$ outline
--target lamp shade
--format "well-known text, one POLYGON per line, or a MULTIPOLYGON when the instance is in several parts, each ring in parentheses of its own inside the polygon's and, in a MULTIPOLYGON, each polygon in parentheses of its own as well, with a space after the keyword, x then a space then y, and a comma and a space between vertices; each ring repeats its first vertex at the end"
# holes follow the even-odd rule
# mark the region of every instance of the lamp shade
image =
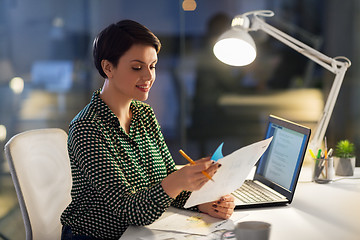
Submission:
POLYGON ((248 32, 241 28, 237 27, 233 27, 227 31, 219 37, 218 41, 214 44, 213 50, 214 54, 218 59, 226 64, 233 66, 242 66, 247 65, 254 61, 256 54, 256 47, 254 42, 252 38, 248 33, 248 32))

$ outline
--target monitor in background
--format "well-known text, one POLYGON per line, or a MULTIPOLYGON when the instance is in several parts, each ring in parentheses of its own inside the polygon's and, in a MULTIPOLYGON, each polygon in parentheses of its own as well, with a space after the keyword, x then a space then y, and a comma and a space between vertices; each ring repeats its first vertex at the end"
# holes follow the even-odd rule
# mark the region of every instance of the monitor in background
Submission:
POLYGON ((73 70, 74 66, 72 61, 62 60, 49 60, 47 61, 38 61, 33 64, 31 72, 32 78, 32 83, 36 86, 44 88, 51 92, 64 92, 68 91, 71 87, 73 82, 73 70))

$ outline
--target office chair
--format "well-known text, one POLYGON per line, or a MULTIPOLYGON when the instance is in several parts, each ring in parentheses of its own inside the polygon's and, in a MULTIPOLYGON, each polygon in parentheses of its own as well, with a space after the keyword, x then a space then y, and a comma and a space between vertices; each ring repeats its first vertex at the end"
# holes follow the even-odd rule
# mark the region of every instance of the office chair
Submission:
POLYGON ((9 140, 5 146, 5 152, 9 165, 11 174, 17 195, 25 227, 26 239, 30 240, 34 239, 38 240, 61 239, 61 229, 60 216, 62 212, 71 201, 70 195, 72 182, 70 163, 67 150, 67 134, 62 129, 52 128, 48 129, 31 130, 16 135, 9 140))

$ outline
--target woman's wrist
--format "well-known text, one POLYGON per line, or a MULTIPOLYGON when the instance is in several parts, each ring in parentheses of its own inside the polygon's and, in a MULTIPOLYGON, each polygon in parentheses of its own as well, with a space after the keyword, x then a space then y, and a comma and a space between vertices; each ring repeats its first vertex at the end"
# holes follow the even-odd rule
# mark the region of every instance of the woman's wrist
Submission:
POLYGON ((210 208, 210 204, 208 203, 203 203, 205 204, 201 204, 197 205, 198 210, 203 213, 208 213, 210 208))
POLYGON ((175 172, 174 172, 162 180, 161 185, 163 189, 168 196, 172 198, 176 198, 183 190, 179 185, 179 181, 175 178, 174 173, 177 173, 175 172))

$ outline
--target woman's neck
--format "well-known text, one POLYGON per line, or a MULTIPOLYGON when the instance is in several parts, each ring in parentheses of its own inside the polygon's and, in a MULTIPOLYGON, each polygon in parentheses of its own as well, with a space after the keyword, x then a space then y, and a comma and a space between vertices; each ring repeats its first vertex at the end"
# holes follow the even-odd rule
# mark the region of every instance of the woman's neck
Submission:
POLYGON ((125 98, 121 95, 117 93, 112 91, 112 88, 109 88, 107 84, 106 85, 107 80, 106 79, 102 89, 100 93, 100 97, 107 105, 113 112, 118 118, 121 126, 122 126, 126 133, 129 133, 131 120, 132 116, 132 113, 130 109, 131 99, 125 98))

